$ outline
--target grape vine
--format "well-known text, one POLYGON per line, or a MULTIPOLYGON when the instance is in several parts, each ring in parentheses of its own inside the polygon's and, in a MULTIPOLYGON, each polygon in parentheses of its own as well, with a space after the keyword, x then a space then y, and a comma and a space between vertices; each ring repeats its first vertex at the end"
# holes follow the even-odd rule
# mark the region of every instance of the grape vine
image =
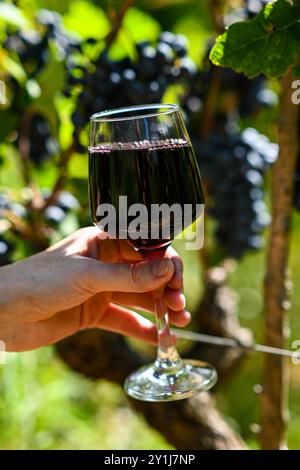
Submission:
MULTIPOLYGON (((105 42, 90 38, 83 40, 75 38, 63 28, 61 15, 47 10, 41 10, 36 17, 36 28, 32 31, 8 30, 4 45, 9 54, 17 56, 27 74, 27 81, 37 81, 47 66, 53 46, 66 71, 63 94, 75 104, 71 117, 75 148, 78 153, 86 152, 86 128, 91 115, 104 109, 144 103, 160 102, 171 85, 181 83, 179 98, 196 151, 200 167, 209 195, 208 213, 215 222, 215 241, 223 250, 223 257, 242 257, 247 251, 260 249, 264 243, 263 231, 271 219, 265 203, 264 183, 267 170, 276 160, 278 147, 252 128, 243 129, 240 121, 245 118, 251 119, 265 107, 273 107, 277 102, 277 96, 269 87, 263 74, 251 79, 228 68, 223 68, 219 71, 218 98, 211 125, 207 136, 202 133, 206 117, 205 104, 208 98, 210 87, 216 76, 216 68, 209 59, 212 46, 208 46, 202 65, 199 70, 188 55, 188 45, 185 36, 163 31, 155 41, 145 41, 137 43, 133 54, 117 60, 111 59, 109 46, 105 42)), ((22 149, 22 139, 24 132, 28 143, 25 156, 36 167, 56 157, 61 151, 56 131, 46 115, 34 108, 35 99, 24 84, 11 77, 8 84, 11 96, 9 109, 5 111, 13 116, 17 132, 11 141, 17 148, 22 149), (21 116, 29 110, 27 128, 23 128, 21 116)), ((62 193, 60 183, 54 195, 46 191, 41 192, 44 203, 43 217, 46 224, 57 229, 68 211, 61 204, 60 198, 73 198, 69 192, 62 193)), ((246 0, 243 13, 246 18, 253 18, 268 1, 246 0)), ((73 201, 72 211, 77 207, 78 201, 73 201)), ((297 176, 296 187, 300 187, 297 176)))

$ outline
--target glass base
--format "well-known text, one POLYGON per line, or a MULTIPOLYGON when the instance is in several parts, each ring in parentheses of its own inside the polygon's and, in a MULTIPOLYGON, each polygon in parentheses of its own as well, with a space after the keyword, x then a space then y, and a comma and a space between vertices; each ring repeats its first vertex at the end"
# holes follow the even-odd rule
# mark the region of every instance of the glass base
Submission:
POLYGON ((204 362, 195 360, 185 360, 182 367, 173 371, 163 371, 155 366, 155 363, 149 366, 145 366, 132 374, 125 380, 124 388, 127 394, 131 397, 142 401, 155 402, 163 402, 179 400, 188 398, 200 392, 208 390, 214 386, 217 381, 217 372, 212 366, 204 362))

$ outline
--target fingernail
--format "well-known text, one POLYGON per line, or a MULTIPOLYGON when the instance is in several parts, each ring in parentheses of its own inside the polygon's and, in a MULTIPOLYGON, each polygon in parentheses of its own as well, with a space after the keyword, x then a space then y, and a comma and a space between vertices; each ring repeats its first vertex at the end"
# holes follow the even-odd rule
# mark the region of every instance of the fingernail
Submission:
MULTIPOLYGON (((186 305, 186 298, 183 292, 181 290, 180 295, 180 297, 183 304, 183 308, 185 309, 186 305)), ((187 313, 189 313, 188 311, 187 313)))
POLYGON ((165 277, 168 272, 170 268, 170 260, 168 259, 162 259, 152 264, 152 274, 156 277, 165 277))
POLYGON ((192 316, 190 312, 186 310, 185 313, 188 321, 191 321, 192 317, 192 316))

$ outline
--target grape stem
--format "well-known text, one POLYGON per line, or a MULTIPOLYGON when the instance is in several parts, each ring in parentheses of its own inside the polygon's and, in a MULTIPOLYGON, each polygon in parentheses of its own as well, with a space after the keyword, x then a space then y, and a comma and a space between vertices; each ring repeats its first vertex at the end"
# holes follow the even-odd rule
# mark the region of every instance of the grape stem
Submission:
POLYGON ((114 19, 112 23, 112 27, 110 31, 105 38, 105 43, 107 48, 109 48, 113 44, 117 37, 119 32, 122 25, 123 20, 126 14, 128 9, 134 4, 134 0, 125 0, 122 5, 118 14, 116 16, 115 10, 113 10, 113 14, 109 15, 114 17, 114 19))
MULTIPOLYGON (((294 176, 296 168, 299 147, 298 136, 299 108, 292 103, 291 95, 294 78, 292 67, 282 79, 281 103, 278 128, 280 152, 278 160, 273 168, 272 191, 272 221, 270 238, 267 251, 267 262, 265 280, 265 323, 266 345, 284 349, 286 340, 288 299, 287 272, 292 220, 294 176)), ((264 363, 263 382, 263 391, 261 403, 261 418, 262 422, 261 441, 263 449, 279 450, 285 447, 285 436, 287 416, 288 378, 288 366, 285 358, 267 356, 264 363)))
POLYGON ((210 3, 211 12, 213 21, 214 27, 217 33, 220 34, 223 32, 224 26, 223 19, 224 11, 226 7, 226 3, 228 3, 224 0, 211 0, 210 3))

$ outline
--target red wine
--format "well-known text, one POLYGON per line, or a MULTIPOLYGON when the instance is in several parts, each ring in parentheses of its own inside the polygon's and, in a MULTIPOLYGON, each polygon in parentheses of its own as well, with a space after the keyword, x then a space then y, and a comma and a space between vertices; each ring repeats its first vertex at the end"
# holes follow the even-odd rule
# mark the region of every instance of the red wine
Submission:
MULTIPOLYGON (((167 246, 186 226, 187 222, 183 215, 184 205, 189 204, 191 215, 189 225, 198 218, 199 205, 204 203, 204 197, 200 175, 193 149, 190 143, 184 140, 169 140, 163 142, 159 141, 153 142, 146 141, 133 143, 107 144, 89 149, 89 192, 92 217, 94 223, 100 227, 104 219, 104 215, 97 210, 100 204, 111 204, 116 210, 116 231, 114 235, 118 238, 126 238, 136 249, 153 251, 167 246), (138 231, 141 235, 137 237, 137 232, 130 228, 137 216, 129 213, 126 222, 123 217, 124 212, 120 209, 120 196, 127 196, 127 207, 138 203, 144 205, 149 215, 148 219, 143 218, 138 231), (182 215, 175 214, 171 211, 167 214, 159 214, 159 218, 154 218, 151 212, 152 205, 160 205, 166 203, 169 207, 177 203, 182 209, 182 215), (153 237, 154 228, 157 236, 153 237), (167 230, 169 236, 164 236, 167 230)), ((109 228, 101 227, 106 231, 110 232, 109 228)))

